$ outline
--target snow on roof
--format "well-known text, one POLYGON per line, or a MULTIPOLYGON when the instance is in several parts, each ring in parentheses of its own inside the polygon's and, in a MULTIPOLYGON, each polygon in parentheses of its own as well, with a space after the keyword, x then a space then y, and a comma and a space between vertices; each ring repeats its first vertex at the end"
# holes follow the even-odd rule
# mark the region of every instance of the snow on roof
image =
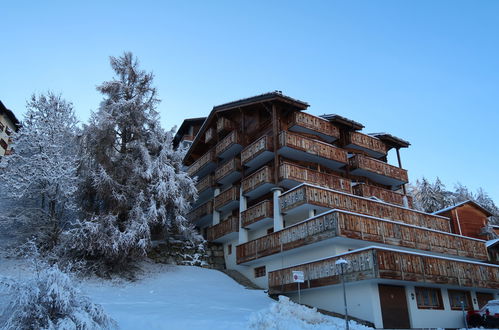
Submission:
POLYGON ((488 216, 492 216, 494 215, 477 203, 471 200, 467 200, 456 204, 437 211, 432 213, 433 215, 437 215, 451 210, 466 204, 471 204, 478 208, 484 213, 488 216))
POLYGON ((497 239, 490 240, 486 242, 486 247, 488 248, 494 246, 499 243, 499 238, 497 239))
POLYGON ((392 147, 401 148, 406 148, 410 146, 410 142, 390 134, 388 133, 383 132, 379 133, 369 133, 368 135, 375 137, 381 140, 392 147))
POLYGON ((364 128, 364 125, 358 122, 348 118, 341 116, 337 114, 324 114, 319 117, 321 117, 331 122, 343 125, 350 127, 355 130, 360 130, 364 128))

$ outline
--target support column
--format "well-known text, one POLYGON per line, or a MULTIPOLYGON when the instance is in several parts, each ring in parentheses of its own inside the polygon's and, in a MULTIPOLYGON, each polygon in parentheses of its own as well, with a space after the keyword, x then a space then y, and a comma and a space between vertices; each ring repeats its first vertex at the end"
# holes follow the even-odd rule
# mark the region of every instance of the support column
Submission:
MULTIPOLYGON (((400 155, 400 148, 396 148, 396 152, 399 168, 403 169, 400 155)), ((402 185, 403 193, 405 195, 407 195, 406 186, 405 184, 402 185)), ((406 201, 404 201, 404 206, 407 207, 408 207, 408 202, 405 206, 406 201)))
MULTIPOLYGON (((213 212, 213 218, 212 225, 215 225, 220 223, 220 221, 221 213, 215 210, 213 212)), ((215 197, 220 194, 220 188, 216 188, 214 191, 214 197, 215 197)))
POLYGON ((314 209, 310 209, 308 212, 308 218, 311 218, 315 216, 316 214, 316 210, 314 209))
POLYGON ((242 244, 248 242, 248 230, 242 227, 242 220, 241 213, 247 209, 247 200, 245 196, 243 195, 242 186, 240 189, 239 210, 239 244, 242 244))
POLYGON ((277 187, 272 189, 273 195, 273 212, 274 228, 274 232, 280 230, 284 228, 283 216, 280 210, 279 198, 281 194, 283 189, 279 187, 277 187))

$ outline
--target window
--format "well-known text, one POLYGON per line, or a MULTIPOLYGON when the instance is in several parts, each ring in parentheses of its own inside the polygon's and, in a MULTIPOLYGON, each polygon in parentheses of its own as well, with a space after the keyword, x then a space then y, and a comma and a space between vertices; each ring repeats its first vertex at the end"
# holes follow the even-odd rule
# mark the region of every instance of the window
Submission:
POLYGON ((464 305, 464 309, 467 310, 472 309, 471 297, 470 292, 466 291, 450 290, 448 290, 449 299, 451 308, 453 310, 461 310, 462 308, 461 301, 464 305))
POLYGON ((419 309, 443 309, 443 304, 440 289, 420 287, 415 288, 416 295, 417 305, 419 309))
POLYGON ((254 269, 254 272, 255 278, 262 277, 266 275, 266 267, 264 266, 260 266, 262 267, 258 267, 254 269))
POLYGON ((231 255, 232 253, 232 246, 230 243, 227 247, 227 251, 228 255, 231 255))
POLYGON ((274 232, 274 228, 272 227, 268 229, 267 230, 267 235, 268 235, 274 232))

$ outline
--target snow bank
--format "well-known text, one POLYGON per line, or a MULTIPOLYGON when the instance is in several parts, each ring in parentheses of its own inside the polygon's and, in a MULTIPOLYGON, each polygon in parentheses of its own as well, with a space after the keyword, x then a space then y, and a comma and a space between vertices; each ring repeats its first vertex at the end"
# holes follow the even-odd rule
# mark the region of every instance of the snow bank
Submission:
MULTIPOLYGON (((249 325, 250 329, 265 330, 287 330, 310 329, 317 330, 344 329, 345 324, 343 319, 336 318, 327 316, 320 313, 314 308, 309 308, 305 306, 294 303, 287 297, 283 296, 279 296, 279 301, 272 304, 269 309, 263 310, 252 315, 249 325)), ((349 321, 349 327, 353 330, 366 330, 371 328, 361 325, 353 321, 349 321)))

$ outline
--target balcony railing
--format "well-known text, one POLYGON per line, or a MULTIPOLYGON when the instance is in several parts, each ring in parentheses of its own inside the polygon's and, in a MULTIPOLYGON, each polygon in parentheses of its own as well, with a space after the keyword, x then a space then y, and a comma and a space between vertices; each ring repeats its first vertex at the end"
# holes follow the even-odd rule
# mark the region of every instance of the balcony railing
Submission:
POLYGON ((376 182, 387 185, 400 185, 408 182, 407 170, 388 164, 384 162, 361 154, 357 154, 349 159, 349 163, 352 169, 351 174, 365 176, 376 182))
POLYGON ((452 234, 417 227, 401 223, 340 211, 333 211, 323 215, 317 216, 266 236, 245 243, 237 247, 237 262, 242 263, 325 240, 336 237, 341 237, 386 244, 469 258, 488 260, 487 252, 484 241, 452 234))
POLYGON ((316 162, 332 169, 337 169, 343 166, 348 162, 346 151, 323 142, 292 133, 282 131, 279 136, 279 143, 280 149, 279 153, 288 158, 313 162, 316 162))
MULTIPOLYGON (((302 183, 308 183, 316 185, 325 186, 332 189, 350 193, 352 192, 351 187, 351 180, 338 176, 309 169, 305 167, 286 162, 282 162, 279 168, 279 181, 288 180, 295 182, 293 186, 302 183)), ((292 188, 292 186, 287 186, 287 188, 292 188)))
POLYGON ((252 143, 242 150, 241 155, 241 161, 243 165, 247 165, 251 163, 257 162, 259 158, 263 158, 266 154, 267 156, 265 160, 268 161, 272 159, 272 136, 263 136, 252 143))
MULTIPOLYGON (((198 175, 201 170, 210 168, 210 170, 215 168, 214 160, 216 159, 215 154, 213 148, 206 153, 195 161, 188 169, 188 174, 192 177, 198 175)), ((201 171, 204 172, 210 172, 208 171, 201 171)))
POLYGON ((303 132, 316 135, 322 138, 328 142, 332 142, 336 140, 340 137, 340 133, 339 129, 328 121, 319 117, 314 116, 304 112, 294 112, 292 115, 290 125, 289 123, 290 130, 299 132, 303 132))
POLYGON ((259 195, 265 191, 270 190, 273 185, 274 185, 273 178, 272 168, 269 166, 265 166, 259 170, 242 180, 241 184, 243 193, 251 198, 255 198, 259 195))
POLYGON ((338 209, 368 215, 379 218, 407 223, 413 225, 442 231, 446 232, 450 232, 450 223, 449 219, 444 217, 425 213, 365 198, 339 192, 324 188, 304 184, 287 192, 280 196, 280 206, 282 212, 287 212, 298 206, 305 204, 309 204, 332 209, 338 209))
POLYGON ((243 227, 247 227, 263 219, 273 218, 273 203, 269 200, 265 200, 249 208, 241 213, 242 225, 243 227))
POLYGON ((187 218, 188 220, 192 222, 196 222, 204 218, 204 217, 212 215, 213 211, 213 201, 211 200, 207 202, 203 204, 202 204, 188 213, 187 218))
MULTIPOLYGON (((359 196, 366 197, 371 197, 373 196, 382 200, 388 203, 404 206, 404 195, 400 193, 386 189, 366 184, 359 184, 351 188, 354 194, 359 196)), ((405 196, 407 199, 408 207, 412 208, 412 196, 405 196)))
POLYGON ((197 182, 199 183, 195 184, 199 194, 200 194, 204 191, 213 187, 215 184, 214 176, 213 175, 209 175, 197 182))
POLYGON ((216 210, 220 210, 225 211, 229 209, 233 209, 237 207, 239 202, 238 203, 240 193, 239 186, 236 185, 229 188, 220 193, 219 195, 215 196, 214 203, 214 207, 216 210))
POLYGON ((324 259, 313 262, 269 272, 268 276, 269 288, 272 293, 288 292, 297 290, 297 284, 293 282, 292 271, 303 271, 305 282, 301 284, 302 289, 326 286, 340 283, 340 275, 343 270, 345 281, 350 282, 373 279, 380 280, 397 280, 415 282, 419 284, 433 284, 494 289, 499 289, 499 266, 489 265, 481 263, 464 261, 381 248, 370 248, 364 250, 356 251, 338 256, 324 259), (347 260, 346 266, 336 265, 336 261, 340 258, 347 260))
POLYGON ((220 117, 217 121, 217 133, 227 132, 230 131, 235 128, 233 122, 230 120, 224 117, 220 117))
POLYGON ((215 172, 215 181, 223 184, 227 184, 231 183, 240 178, 241 173, 242 169, 241 162, 239 158, 233 158, 227 162, 219 167, 215 172))
POLYGON ((237 130, 233 130, 216 145, 215 150, 217 156, 221 158, 227 158, 236 154, 241 151, 242 147, 241 137, 237 130))
POLYGON ((229 216, 229 218, 213 226, 208 228, 207 233, 207 240, 212 242, 213 241, 218 241, 223 240, 223 238, 229 235, 234 233, 238 233, 239 229, 239 217, 235 216, 229 216))
POLYGON ((378 158, 382 157, 386 155, 388 151, 387 145, 377 138, 358 132, 353 132, 348 132, 346 137, 347 141, 346 140, 345 146, 364 151, 373 157, 378 158))

